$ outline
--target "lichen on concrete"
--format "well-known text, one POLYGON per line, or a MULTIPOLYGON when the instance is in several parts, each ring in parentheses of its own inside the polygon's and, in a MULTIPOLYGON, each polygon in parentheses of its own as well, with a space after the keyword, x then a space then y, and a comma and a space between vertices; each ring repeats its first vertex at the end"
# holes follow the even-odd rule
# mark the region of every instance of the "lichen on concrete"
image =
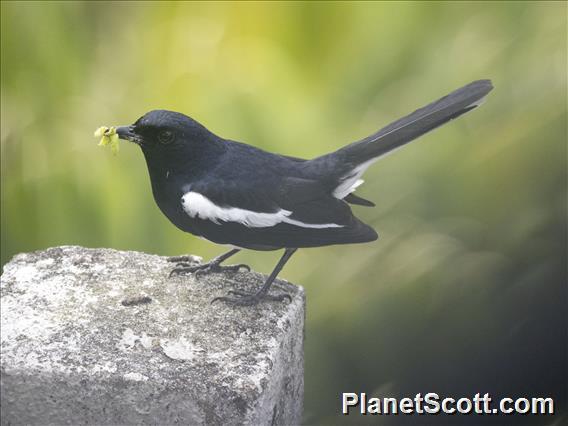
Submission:
POLYGON ((19 255, 5 266, 1 281, 2 424, 247 424, 298 424, 301 419, 303 391, 303 342, 304 294, 302 289, 279 279, 272 291, 290 293, 293 302, 264 303, 251 307, 237 307, 209 301, 233 288, 252 292, 261 285, 266 276, 256 273, 211 274, 197 278, 192 275, 167 277, 173 265, 163 257, 133 252, 65 246, 19 255))

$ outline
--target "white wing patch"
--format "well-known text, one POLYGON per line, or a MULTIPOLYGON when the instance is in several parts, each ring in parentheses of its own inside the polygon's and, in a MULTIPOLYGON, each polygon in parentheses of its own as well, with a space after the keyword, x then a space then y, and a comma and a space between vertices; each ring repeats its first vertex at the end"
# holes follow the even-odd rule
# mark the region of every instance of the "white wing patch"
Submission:
POLYGON ((280 223, 288 223, 297 226, 307 228, 323 228, 344 227, 341 225, 332 223, 322 224, 309 224, 288 217, 293 213, 287 210, 281 209, 274 213, 262 213, 234 207, 222 207, 215 204, 205 196, 196 192, 189 191, 181 197, 182 209, 192 218, 198 218, 211 221, 217 224, 221 221, 226 222, 233 222, 240 223, 248 227, 258 228, 275 226, 280 223))

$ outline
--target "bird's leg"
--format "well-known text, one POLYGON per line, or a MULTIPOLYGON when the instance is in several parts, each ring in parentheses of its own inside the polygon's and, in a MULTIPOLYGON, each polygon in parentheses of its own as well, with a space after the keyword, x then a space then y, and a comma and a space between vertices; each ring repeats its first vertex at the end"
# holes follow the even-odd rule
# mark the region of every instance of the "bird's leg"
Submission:
POLYGON ((225 253, 214 258, 209 262, 202 264, 192 265, 188 263, 189 257, 181 256, 168 258, 168 261, 173 262, 179 262, 174 269, 170 272, 170 276, 188 273, 195 273, 196 276, 209 273, 220 272, 236 272, 241 268, 250 271, 250 267, 245 264, 241 264, 225 266, 221 266, 221 263, 227 259, 240 251, 240 249, 233 249, 225 253))
POLYGON ((257 292, 252 294, 239 291, 230 291, 229 294, 236 297, 224 296, 215 298, 210 302, 223 301, 230 304, 245 306, 258 304, 261 300, 278 301, 282 301, 286 299, 291 300, 291 296, 287 294, 270 295, 268 292, 274 280, 287 262, 297 249, 295 248, 287 248, 283 255, 270 275, 265 282, 261 289, 257 292))

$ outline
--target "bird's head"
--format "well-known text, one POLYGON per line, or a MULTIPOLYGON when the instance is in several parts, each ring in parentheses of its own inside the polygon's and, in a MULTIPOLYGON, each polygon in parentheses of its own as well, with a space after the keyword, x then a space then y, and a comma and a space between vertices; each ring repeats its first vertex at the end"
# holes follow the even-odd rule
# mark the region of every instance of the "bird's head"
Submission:
POLYGON ((164 110, 153 110, 140 117, 135 123, 129 126, 121 126, 116 129, 119 138, 133 142, 139 145, 144 149, 159 149, 164 150, 186 144, 194 139, 208 139, 211 134, 207 129, 186 115, 176 112, 164 110))
POLYGON ((119 138, 133 142, 141 147, 151 175, 160 176, 164 173, 179 171, 181 173, 198 173, 200 169, 213 162, 225 149, 224 140, 212 133, 192 118, 178 112, 162 110, 154 110, 145 114, 129 126, 116 127, 116 132, 119 138))

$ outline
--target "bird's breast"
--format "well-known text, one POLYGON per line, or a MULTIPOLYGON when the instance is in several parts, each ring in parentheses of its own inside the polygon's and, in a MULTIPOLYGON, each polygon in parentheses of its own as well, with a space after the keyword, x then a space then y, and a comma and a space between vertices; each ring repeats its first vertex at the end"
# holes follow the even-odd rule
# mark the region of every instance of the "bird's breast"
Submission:
POLYGON ((183 183, 166 171, 161 178, 152 179, 152 191, 154 199, 160 210, 169 220, 173 224, 178 228, 184 231, 200 236, 201 234, 197 228, 194 220, 186 214, 182 207, 181 198, 183 195, 183 183))

